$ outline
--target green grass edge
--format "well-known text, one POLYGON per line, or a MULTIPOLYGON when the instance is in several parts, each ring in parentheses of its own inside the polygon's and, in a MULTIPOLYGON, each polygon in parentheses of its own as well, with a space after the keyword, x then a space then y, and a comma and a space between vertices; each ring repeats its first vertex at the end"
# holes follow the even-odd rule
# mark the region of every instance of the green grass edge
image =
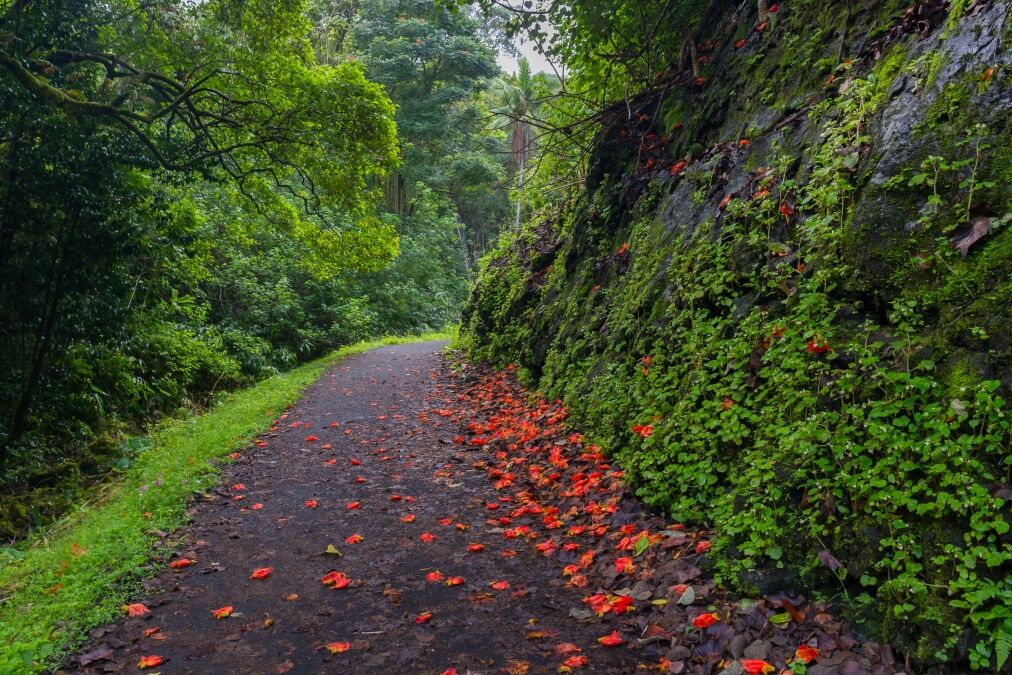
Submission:
POLYGON ((274 419, 328 368, 348 356, 386 345, 450 339, 450 332, 401 337, 384 337, 344 347, 326 356, 224 397, 215 407, 203 415, 165 421, 152 430, 153 445, 118 479, 103 486, 92 498, 81 503, 65 518, 35 533, 18 549, 0 549, 0 674, 35 672, 54 666, 64 655, 82 643, 88 631, 119 616, 122 604, 141 590, 141 582, 157 573, 178 542, 172 532, 185 523, 189 498, 217 483, 220 467, 230 462, 228 455, 268 429, 274 419))

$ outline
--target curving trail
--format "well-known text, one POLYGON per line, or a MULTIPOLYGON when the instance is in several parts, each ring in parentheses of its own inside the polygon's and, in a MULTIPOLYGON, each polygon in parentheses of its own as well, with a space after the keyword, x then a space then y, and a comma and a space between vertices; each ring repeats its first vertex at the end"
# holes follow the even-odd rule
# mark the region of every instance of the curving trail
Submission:
POLYGON ((888 674, 899 670, 889 648, 861 641, 823 605, 784 592, 744 601, 722 592, 707 575, 710 534, 651 515, 623 489, 621 471, 566 427, 563 407, 543 402, 532 404, 510 375, 467 366, 458 374, 446 367, 437 342, 383 348, 351 357, 329 370, 277 424, 227 468, 222 484, 192 507, 190 527, 164 538, 176 561, 148 583, 142 614, 94 631, 88 644, 65 662, 66 672, 136 672, 144 657, 156 657, 148 672, 173 673, 556 673, 750 673, 805 672, 814 675, 888 674))

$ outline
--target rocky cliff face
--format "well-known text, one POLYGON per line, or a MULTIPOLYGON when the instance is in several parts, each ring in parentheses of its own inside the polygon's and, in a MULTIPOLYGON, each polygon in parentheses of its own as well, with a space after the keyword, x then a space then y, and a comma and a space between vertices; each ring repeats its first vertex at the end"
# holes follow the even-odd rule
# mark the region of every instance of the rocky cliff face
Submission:
POLYGON ((891 641, 924 669, 999 667, 1012 647, 1012 539, 1009 534, 1010 424, 1006 400, 1012 386, 1012 109, 1009 3, 999 2, 826 2, 784 1, 767 26, 756 26, 753 17, 728 14, 704 31, 705 82, 676 77, 610 111, 591 160, 584 192, 559 211, 502 240, 485 265, 465 316, 461 338, 475 356, 500 364, 515 362, 546 395, 563 397, 581 428, 624 464, 637 495, 674 518, 709 522, 723 533, 713 559, 721 579, 747 593, 777 587, 815 588, 838 599, 873 637, 891 641))

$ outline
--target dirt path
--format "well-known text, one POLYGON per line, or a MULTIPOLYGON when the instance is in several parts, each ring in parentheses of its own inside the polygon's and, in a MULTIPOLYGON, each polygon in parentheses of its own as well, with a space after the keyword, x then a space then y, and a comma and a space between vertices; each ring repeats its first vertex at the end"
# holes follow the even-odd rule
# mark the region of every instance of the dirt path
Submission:
MULTIPOLYGON (((266 446, 249 448, 226 472, 223 484, 192 509, 192 525, 183 533, 176 550, 195 565, 162 573, 149 584, 150 596, 139 599, 151 612, 99 630, 81 653, 85 662, 112 647, 111 657, 90 662, 84 672, 136 671, 141 656, 160 655, 166 660, 154 670, 164 673, 390 673, 489 672, 529 663, 532 672, 556 670, 562 659, 526 635, 534 631, 558 632, 557 642, 576 643, 595 656, 596 671, 629 672, 636 656, 623 649, 592 648, 600 630, 568 620, 569 607, 580 604, 581 593, 548 583, 559 578, 558 564, 519 546, 515 557, 502 557, 510 542, 488 528, 486 503, 499 499, 484 473, 462 459, 453 441, 458 426, 430 410, 442 393, 438 343, 425 343, 382 348, 349 358, 330 370, 264 439, 266 446), (352 579, 348 587, 334 591, 320 581, 329 571, 340 571, 352 579), (435 571, 465 580, 458 587, 426 580, 435 571), (348 641, 347 652, 331 654, 326 644, 348 641), (249 579, 254 569, 274 568, 265 580, 249 579), (232 606, 232 616, 215 620, 212 610, 232 606), (509 590, 496 590, 488 584, 508 580, 509 590), (340 551, 340 557, 323 553, 330 544, 340 551), (468 552, 471 543, 484 544, 482 552, 468 552), (363 535, 361 543, 346 543, 353 534, 363 535), (433 615, 426 623, 418 623, 423 611, 433 615), (430 543, 419 539, 426 532, 436 536, 430 543)), ((80 671, 80 661, 68 664, 68 671, 80 671)))
POLYGON ((348 358, 327 372, 277 424, 227 468, 222 484, 192 508, 191 526, 165 540, 186 567, 168 568, 147 584, 146 613, 94 631, 88 644, 65 664, 67 672, 136 672, 143 657, 161 657, 151 670, 162 673, 460 673, 649 672, 738 675, 742 673, 883 674, 900 671, 888 648, 860 641, 826 607, 795 593, 743 600, 722 593, 707 576, 710 534, 650 515, 623 489, 622 472, 565 425, 565 410, 557 404, 530 405, 510 375, 471 367, 458 376, 447 369, 436 342, 383 348, 348 358))

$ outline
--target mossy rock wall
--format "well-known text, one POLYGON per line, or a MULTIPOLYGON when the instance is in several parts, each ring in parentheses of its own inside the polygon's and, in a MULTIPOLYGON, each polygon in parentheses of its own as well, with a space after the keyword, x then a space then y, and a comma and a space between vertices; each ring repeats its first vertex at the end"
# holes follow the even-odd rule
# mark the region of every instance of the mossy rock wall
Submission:
POLYGON ((784 2, 766 30, 756 31, 749 17, 729 17, 714 29, 704 85, 663 86, 613 110, 597 139, 584 192, 550 217, 502 238, 484 266, 463 320, 462 340, 476 358, 516 366, 546 396, 564 398, 577 425, 622 463, 638 496, 674 518, 711 524, 720 534, 713 561, 721 580, 747 593, 794 586, 834 597, 869 633, 915 659, 922 671, 998 667, 1012 646, 1009 513, 1010 432, 1007 400, 1012 384, 1012 198, 1012 103, 1008 3, 932 3, 848 2, 784 2))

